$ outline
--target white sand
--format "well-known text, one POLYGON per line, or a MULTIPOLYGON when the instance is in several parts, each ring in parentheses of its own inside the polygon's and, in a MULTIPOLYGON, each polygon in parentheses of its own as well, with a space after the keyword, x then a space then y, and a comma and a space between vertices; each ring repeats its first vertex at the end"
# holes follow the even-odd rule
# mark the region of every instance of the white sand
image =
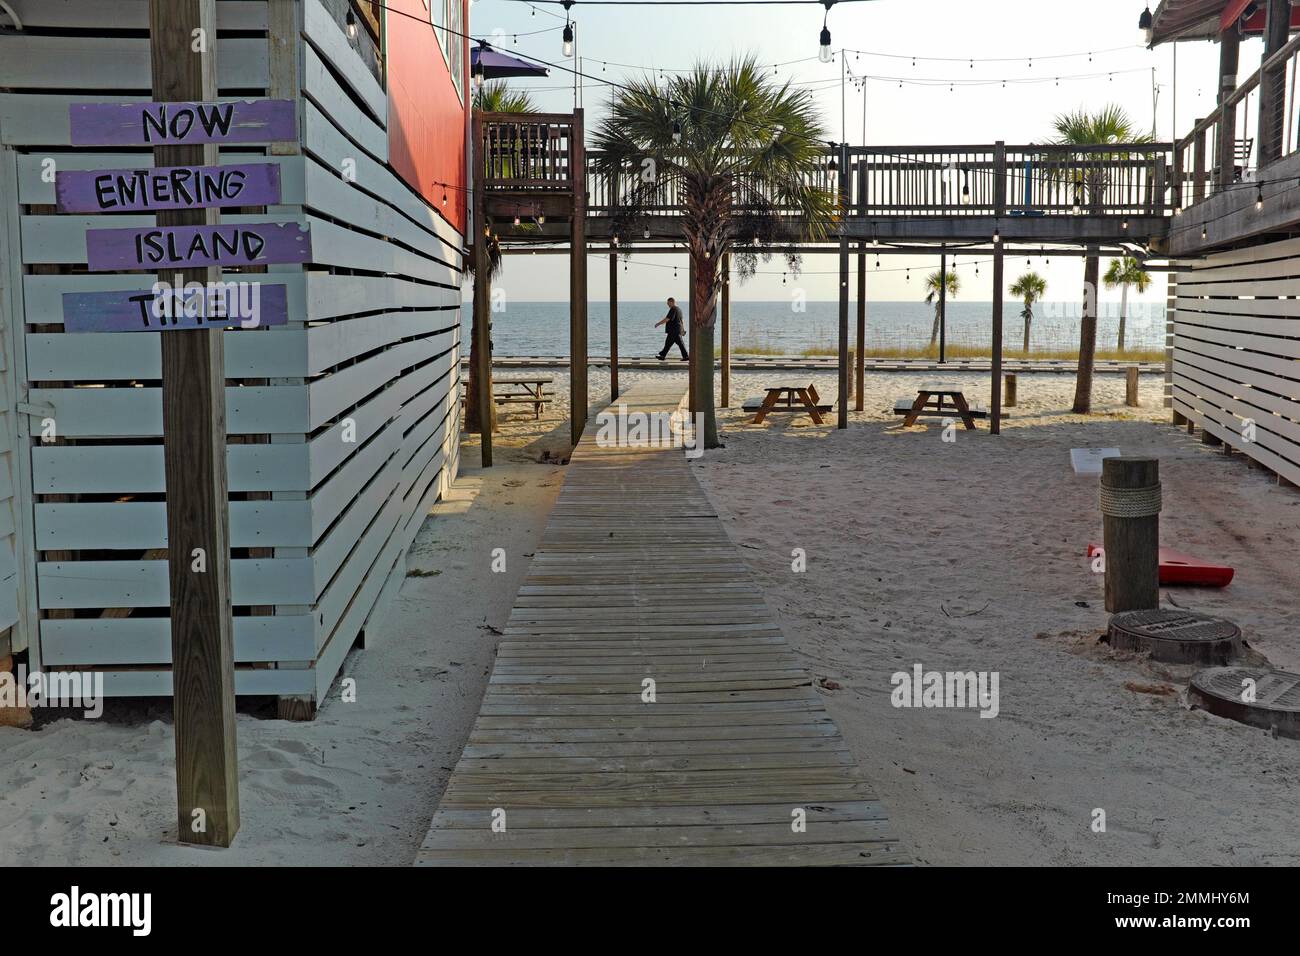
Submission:
MULTIPOLYGON (((1190 672, 1111 654, 1094 642, 1105 623, 1100 583, 1082 553, 1101 534, 1093 480, 1071 476, 1068 448, 1109 445, 1161 457, 1165 496, 1163 542, 1238 567, 1238 579, 1226 591, 1178 590, 1179 605, 1225 614, 1241 623, 1255 649, 1279 666, 1300 668, 1295 606, 1298 491, 1276 487, 1265 473, 1206 449, 1163 422, 1157 377, 1143 378, 1144 409, 1124 410, 1122 377, 1098 377, 1095 418, 1068 416, 1073 376, 1021 375, 1020 402, 1000 439, 958 430, 956 443, 943 443, 937 423, 902 432, 886 408, 921 381, 960 381, 987 403, 987 375, 869 374, 867 408, 845 433, 782 416, 752 427, 738 411, 722 412, 726 446, 695 465, 795 646, 813 672, 844 685, 826 693, 828 705, 916 859, 928 863, 1181 864, 1296 863, 1300 851, 1294 815, 1300 744, 1187 710, 1180 696, 1190 672), (989 721, 972 711, 896 710, 889 704, 889 675, 918 663, 935 670, 998 670, 1002 713, 989 721), (791 573, 790 551, 807 549, 809 573, 791 573), (1094 807, 1107 810, 1107 833, 1089 830, 1094 807), (1126 689, 1125 684, 1173 690, 1165 696, 1126 689)), ((344 670, 358 681, 358 703, 329 699, 314 723, 290 723, 242 713, 239 722, 243 830, 230 851, 195 850, 175 844, 170 707, 114 704, 103 721, 59 720, 34 733, 0 727, 0 863, 95 864, 407 863, 413 858, 479 705, 495 644, 564 472, 537 460, 567 453, 567 378, 556 375, 557 401, 539 424, 517 407, 503 416, 494 470, 480 472, 473 438, 466 440, 462 480, 418 536, 409 566, 441 574, 407 578, 395 606, 344 670), (488 573, 492 547, 510 555, 505 575, 488 573)), ((736 403, 774 381, 814 379, 825 398, 834 394, 834 376, 757 371, 734 375, 736 403)), ((686 387, 683 369, 622 373, 622 384, 671 373, 686 387)), ((608 395, 607 372, 591 370, 593 405, 608 395)))
MULTIPOLYGON (((1020 403, 1001 438, 958 430, 956 443, 942 443, 938 423, 906 430, 877 413, 841 432, 785 421, 754 427, 729 414, 723 448, 695 464, 794 645, 813 671, 844 686, 824 693, 833 714, 918 862, 941 864, 1294 864, 1300 860, 1300 833, 1294 825, 1295 793, 1300 777, 1300 744, 1187 709, 1183 693, 1193 668, 1173 668, 1111 652, 1096 640, 1106 625, 1101 579, 1083 558, 1085 545, 1101 536, 1095 479, 1072 476, 1069 448, 1116 445, 1125 453, 1159 456, 1164 494, 1162 543, 1237 567, 1237 579, 1227 590, 1165 589, 1181 607, 1222 614, 1240 623, 1253 649, 1277 666, 1300 669, 1297 607, 1300 490, 1275 485, 1271 475, 1209 449, 1168 424, 1156 377, 1144 378, 1141 412, 1122 407, 1122 377, 1099 377, 1092 419, 1065 414, 1073 394, 1072 376, 1020 376, 1020 403), (1001 714, 984 720, 974 710, 894 709, 889 677, 918 663, 928 670, 999 671, 1001 714), (808 573, 791 572, 791 548, 807 549, 808 573), (1090 830, 1094 808, 1106 810, 1107 833, 1090 830)), ((911 383, 936 376, 868 376, 868 407, 884 408, 911 383)), ((986 376, 950 376, 983 393, 986 376)))

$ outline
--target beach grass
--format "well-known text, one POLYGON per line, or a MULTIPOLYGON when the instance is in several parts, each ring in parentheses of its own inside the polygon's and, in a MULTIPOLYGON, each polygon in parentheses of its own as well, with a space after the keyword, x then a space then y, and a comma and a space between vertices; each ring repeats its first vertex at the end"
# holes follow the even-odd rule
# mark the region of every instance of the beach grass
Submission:
MULTIPOLYGON (((1098 348, 1096 360, 1159 363, 1165 360, 1164 350, 1147 348, 1119 350, 1098 348)), ((938 360, 938 347, 886 347, 871 347, 867 357, 875 359, 897 359, 938 360)), ((1033 349, 1026 351, 1020 348, 1008 348, 1003 351, 1003 359, 1078 361, 1078 349, 1033 349)), ((731 349, 733 355, 784 356, 789 354, 788 350, 761 343, 737 342, 731 349)), ((945 357, 956 359, 990 359, 992 354, 989 347, 949 344, 945 348, 945 357)), ((802 357, 835 357, 837 349, 830 346, 813 346, 796 353, 802 357)), ((715 352, 719 357, 722 351, 718 348, 715 352)))

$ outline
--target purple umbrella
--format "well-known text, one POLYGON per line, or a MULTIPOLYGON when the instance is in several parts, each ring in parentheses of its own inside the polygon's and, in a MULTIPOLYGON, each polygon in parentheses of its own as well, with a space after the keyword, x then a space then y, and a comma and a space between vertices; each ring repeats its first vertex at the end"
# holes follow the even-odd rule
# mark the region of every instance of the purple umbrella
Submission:
POLYGON ((480 40, 479 45, 471 50, 471 75, 485 79, 491 79, 511 77, 544 77, 550 75, 547 68, 498 52, 485 41, 480 40))

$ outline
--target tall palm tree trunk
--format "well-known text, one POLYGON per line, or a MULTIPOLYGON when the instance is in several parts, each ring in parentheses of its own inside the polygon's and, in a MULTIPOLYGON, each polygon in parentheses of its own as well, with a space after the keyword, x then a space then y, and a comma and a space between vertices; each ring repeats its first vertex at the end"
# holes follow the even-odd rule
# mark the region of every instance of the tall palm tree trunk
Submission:
POLYGON ((1120 352, 1124 351, 1125 347, 1126 316, 1128 291, 1129 287, 1127 283, 1123 283, 1121 289, 1121 301, 1118 332, 1118 338, 1117 347, 1120 352))
POLYGON ((1091 394, 1096 346, 1098 285, 1099 279, 1099 250, 1094 246, 1089 246, 1085 263, 1083 315, 1081 319, 1079 356, 1076 389, 1072 411, 1078 414, 1089 414, 1091 409, 1091 394))
POLYGON ((940 321, 940 309, 937 304, 935 309, 931 335, 929 344, 932 348, 936 345, 939 333, 940 321))
POLYGON ((693 373, 690 385, 693 405, 698 415, 702 416, 702 434, 697 436, 706 450, 722 447, 718 435, 714 397, 714 336, 717 300, 720 292, 717 281, 718 260, 701 253, 692 252, 692 285, 690 297, 691 324, 695 332, 693 351, 693 373))
POLYGON ((1023 313, 1024 324, 1023 343, 1023 351, 1028 354, 1030 343, 1030 334, 1032 318, 1032 307, 1026 302, 1026 307, 1023 313))

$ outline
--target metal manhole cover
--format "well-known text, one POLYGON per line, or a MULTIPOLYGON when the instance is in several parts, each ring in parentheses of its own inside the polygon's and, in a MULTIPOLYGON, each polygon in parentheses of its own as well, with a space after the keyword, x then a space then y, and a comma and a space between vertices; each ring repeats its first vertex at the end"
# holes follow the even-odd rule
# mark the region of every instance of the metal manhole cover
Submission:
POLYGON ((1241 647, 1241 632, 1239 627, 1229 620, 1176 609, 1156 609, 1122 612, 1111 617, 1108 633, 1109 644, 1117 649, 1150 653, 1154 660, 1177 663, 1225 664, 1241 647))
POLYGON ((1245 667, 1215 667, 1198 672, 1192 679, 1189 689, 1189 698, 1193 705, 1220 716, 1267 730, 1276 727, 1280 735, 1300 738, 1300 675, 1274 669, 1245 667))

